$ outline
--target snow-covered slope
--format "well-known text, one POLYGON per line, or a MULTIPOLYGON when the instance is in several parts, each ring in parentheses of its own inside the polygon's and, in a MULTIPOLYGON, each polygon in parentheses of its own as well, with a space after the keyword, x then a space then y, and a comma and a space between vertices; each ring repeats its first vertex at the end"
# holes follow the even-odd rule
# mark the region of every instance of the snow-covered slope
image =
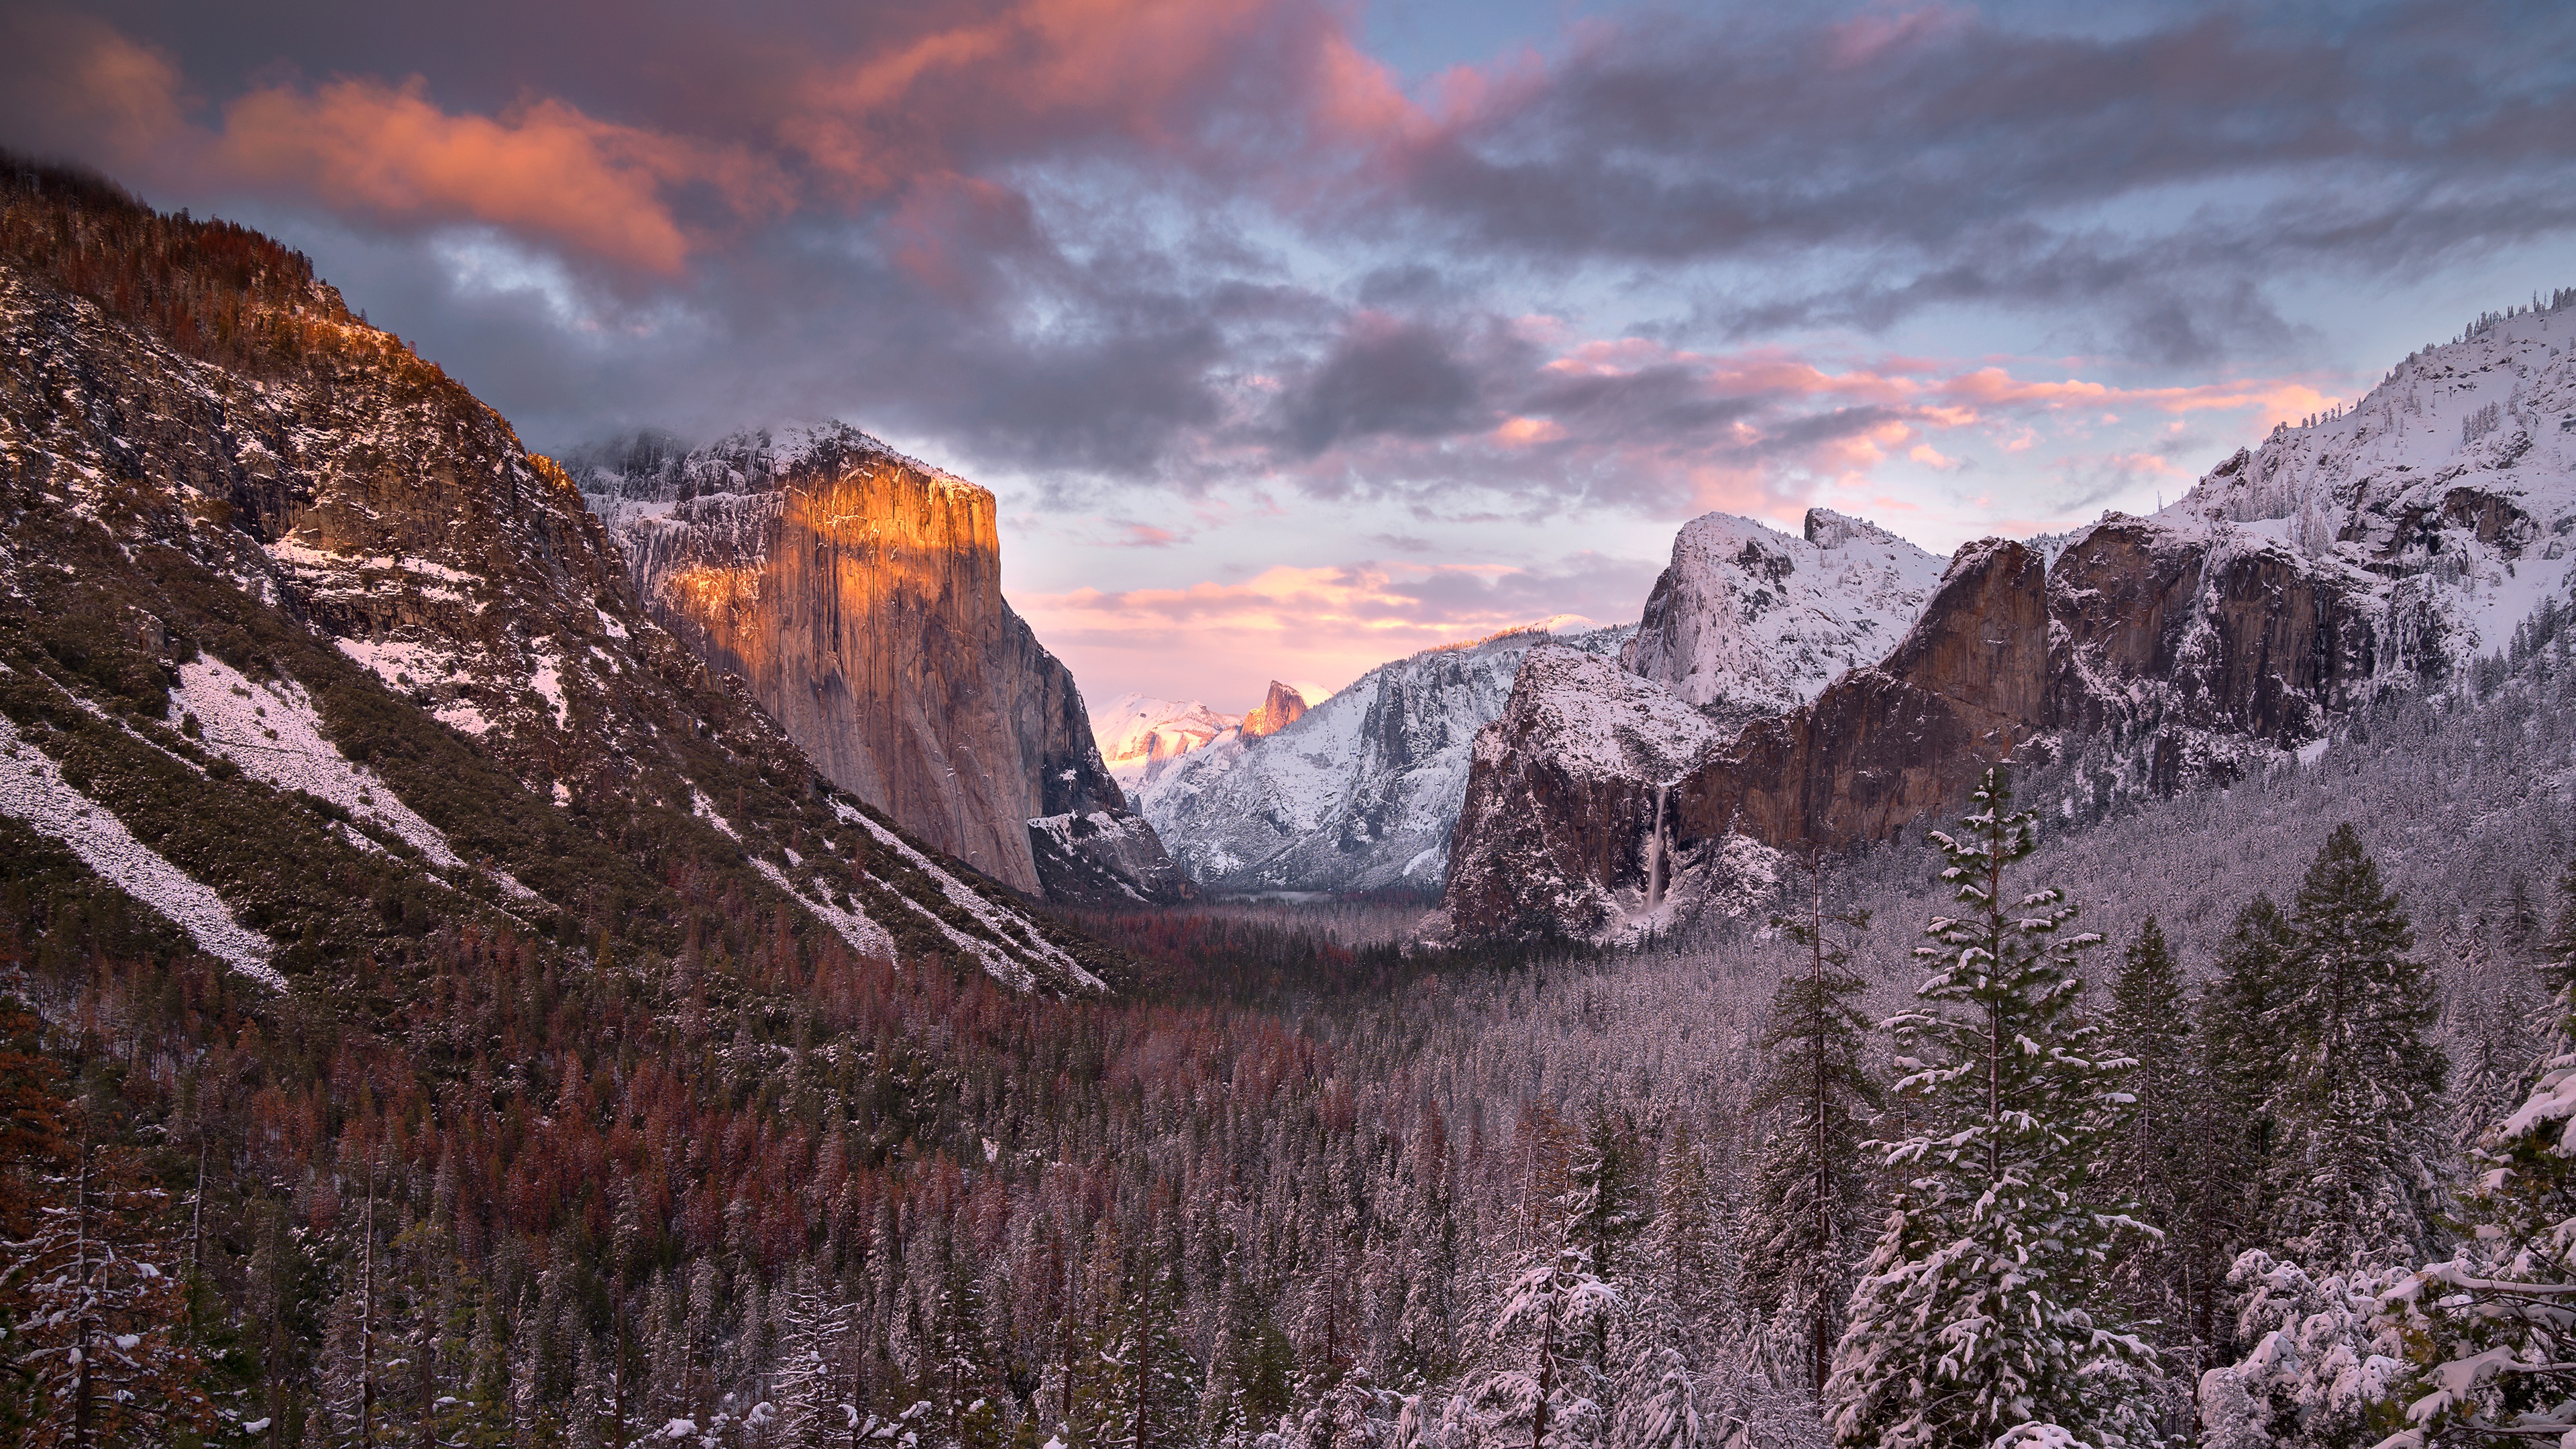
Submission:
POLYGON ((1095 739, 1112 776, 1135 798, 1183 755, 1206 746, 1239 727, 1242 717, 1223 714, 1198 701, 1171 701, 1131 691, 1107 702, 1090 716, 1095 739))
POLYGON ((2287 542, 2311 560, 2339 564, 2382 598, 2384 665, 2433 678, 2510 645, 2513 629, 2567 580, 2570 532, 2576 532, 2576 292, 2561 292, 2545 307, 2487 316, 2452 342, 2413 353, 2355 406, 2276 431, 2259 447, 2231 457, 2157 518, 2177 525, 2220 520, 2287 542))
POLYGON ((1554 636, 1535 628, 1431 650, 1381 666, 1313 708, 1275 735, 1249 741, 1231 733, 1177 758, 1140 796, 1145 813, 1178 863, 1202 886, 1221 891, 1369 889, 1400 884, 1432 889, 1441 884, 1477 733, 1501 713, 1522 660, 1536 644, 1551 639, 1601 656, 1615 653, 1627 636, 1623 628, 1554 636))
POLYGON ((1807 513, 1802 537, 1791 537, 1750 519, 1714 512, 1687 523, 1675 540, 1671 563, 1658 580, 1622 662, 1631 673, 1658 683, 1722 720, 1736 722, 1776 714, 1810 701, 1840 673, 1881 659, 1915 622, 1948 561, 1870 523, 1817 507, 1807 513))

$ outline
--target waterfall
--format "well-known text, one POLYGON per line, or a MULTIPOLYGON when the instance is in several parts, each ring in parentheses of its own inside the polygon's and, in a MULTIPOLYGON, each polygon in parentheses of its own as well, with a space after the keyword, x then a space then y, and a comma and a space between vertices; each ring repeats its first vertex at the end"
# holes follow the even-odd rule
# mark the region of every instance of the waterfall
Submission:
POLYGON ((1665 808, 1669 785, 1658 784, 1655 794, 1654 813, 1648 846, 1646 907, 1650 912, 1660 906, 1666 882, 1665 808))

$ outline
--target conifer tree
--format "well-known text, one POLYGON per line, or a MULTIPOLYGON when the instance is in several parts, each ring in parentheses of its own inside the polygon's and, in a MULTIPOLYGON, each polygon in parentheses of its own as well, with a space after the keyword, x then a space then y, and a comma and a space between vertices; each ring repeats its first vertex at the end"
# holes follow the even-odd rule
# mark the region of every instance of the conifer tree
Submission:
POLYGON ((1177 1258, 1150 1245, 1138 1245, 1125 1253, 1114 1300, 1103 1324, 1103 1340, 1092 1381, 1092 1442, 1115 1449, 1180 1449, 1194 1423, 1200 1385, 1199 1374, 1180 1333, 1181 1296, 1177 1258))
POLYGON ((1802 913, 1773 919, 1803 949, 1803 970, 1784 978, 1775 995, 1768 1024, 1759 1042, 1769 1067, 1750 1104, 1772 1118, 1756 1172, 1747 1230, 1746 1305, 1803 1366, 1809 1392, 1822 1393, 1853 1282, 1869 1183, 1860 1146, 1867 1120, 1882 1103, 1864 1062, 1864 1040, 1872 1024, 1855 1003, 1867 984, 1851 968, 1851 933, 1867 928, 1869 912, 1827 912, 1821 856, 1811 854, 1806 864, 1810 897, 1802 913))
POLYGON ((2133 1103, 2123 1127, 2107 1141, 2102 1183, 2112 1195, 2135 1203, 2140 1217, 2162 1236, 2133 1238, 2120 1257, 2124 1291, 2135 1314, 2167 1325, 2167 1342, 2189 1334, 2190 1269, 2182 1254, 2190 1240, 2186 1225, 2194 1210, 2191 1165, 2202 1117, 2199 1073, 2179 968, 2155 918, 2150 914, 2127 949, 2112 994, 2108 1033, 2116 1049, 2135 1062, 2127 1081, 2133 1103))
POLYGON ((1711 1354, 1733 1315, 1728 1290, 1738 1277, 1730 1234, 1724 1221, 1704 1151, 1683 1126, 1664 1153, 1649 1247, 1650 1270, 1641 1276, 1644 1297, 1668 1319, 1663 1335, 1690 1360, 1699 1361, 1711 1354))
POLYGON ((2268 897, 2258 894, 2239 910, 2220 946, 2214 979, 2203 989, 2196 1014, 2204 1091, 2191 1186, 2194 1214, 2180 1251, 2188 1254, 2194 1276, 2193 1325, 2198 1340, 2233 1348, 2228 1320, 2218 1312, 2222 1280, 2240 1252, 2275 1240, 2267 1184, 2279 1129, 2271 1110, 2284 1082, 2285 1060, 2270 1014, 2288 996, 2294 939, 2287 920, 2268 897))
POLYGON ((1496 1367, 1482 1376, 1470 1398, 1481 1428, 1481 1441, 1515 1449, 1596 1449, 1609 1429, 1608 1366, 1601 1355, 1609 1320, 1620 1308, 1618 1292, 1594 1273, 1588 1252, 1567 1245, 1526 1266, 1509 1286, 1488 1337, 1496 1367))
MULTIPOLYGON (((2576 1053, 2554 1055, 2524 1100, 2494 1123, 2471 1152, 2470 1186, 2459 1214, 2464 1237, 2458 1254, 2420 1269, 2386 1300, 2400 1319, 2416 1372, 2402 1393, 2410 1427, 2390 1442, 2414 1446, 2544 1440, 2576 1431, 2576 1151, 2576 1053)), ((2565 983, 2553 1004, 2563 1043, 2576 1023, 2576 982, 2565 983)), ((2576 871, 2561 884, 2576 917, 2576 871)))
POLYGON ((2086 1443, 2132 1442, 2148 1428, 2144 1404, 2158 1389, 2153 1348, 2120 1325, 2116 1301, 2100 1286, 2113 1235, 2136 1230, 2088 1177, 2108 1134, 2120 1127, 2119 1091, 2126 1064, 2083 1016, 2077 953, 2100 938, 2066 930, 2076 912, 2055 888, 2022 889, 2010 869, 2036 847, 2036 812, 2014 812, 2005 770, 1989 769, 1960 828, 1934 835, 1963 913, 1933 918, 1919 954, 1936 968, 1917 990, 1921 1007, 1892 1020, 1914 1132, 1888 1144, 1890 1165, 1910 1174, 1855 1290, 1827 1390, 1837 1442, 1876 1449, 1984 1449, 2017 1425, 2043 1423, 2086 1443))
POLYGON ((2333 831, 2310 869, 2294 907, 2288 993, 2264 1015, 2288 1067, 2272 1103, 2284 1137, 2269 1166, 2280 1243, 2321 1277, 2355 1265, 2417 1262, 2433 1240, 2438 1186, 2434 1175, 2446 1064, 2429 1036, 2439 1010, 2430 970, 2411 956, 2412 934, 2395 891, 2386 888, 2352 825, 2333 831))

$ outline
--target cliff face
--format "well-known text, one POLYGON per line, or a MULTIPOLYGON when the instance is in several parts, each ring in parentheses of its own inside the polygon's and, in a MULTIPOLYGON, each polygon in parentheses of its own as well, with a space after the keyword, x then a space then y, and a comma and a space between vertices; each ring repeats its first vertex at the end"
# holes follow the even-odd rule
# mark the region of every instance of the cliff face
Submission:
POLYGON ((746 436, 664 464, 636 478, 582 459, 583 484, 623 545, 645 605, 718 673, 735 673, 832 780, 948 852, 1023 892, 1076 900, 1173 898, 1181 881, 1102 763, 1075 681, 1002 598, 994 497, 986 490, 897 454, 853 429, 833 427, 771 440, 746 436))
MULTIPOLYGON (((1691 730, 1660 722, 1659 755, 1602 770, 1579 789, 1536 786, 1566 742, 1546 730, 1497 731, 1480 743, 1444 903, 1459 936, 1596 935, 1646 928, 1704 907, 1762 873, 1747 854, 1884 840, 1911 823, 1957 810, 1985 765, 2010 753, 2085 781, 2101 803, 2229 778, 2309 739, 2393 669, 2411 678, 2419 656, 2381 644, 2395 608, 2367 573, 2231 524, 2113 516, 2069 542, 2051 571, 2039 551, 2005 539, 1962 548, 1912 628, 1882 662, 1845 673, 1804 706, 1752 723, 1729 741, 1707 740, 1678 768, 1672 756, 1693 748, 1691 730), (1532 851, 1529 841, 1600 834, 1581 849, 1532 851), (1521 802, 1518 812, 1485 803, 1507 797, 1521 802)), ((1506 721, 1544 719, 1539 695, 1665 693, 1650 681, 1571 680, 1526 668, 1506 721)), ((1645 697, 1632 702, 1640 729, 1664 717, 1645 697)))
POLYGON ((13 246, 45 228, 92 238, 91 260, 130 267, 255 342, 225 352, 131 304, 147 287, 102 287, 115 311, 68 289, 35 260, 0 247, 0 743, 0 814, 53 841, 250 978, 274 986, 317 972, 317 990, 340 995, 359 960, 398 970, 423 932, 450 926, 603 945, 636 966, 692 954, 708 900, 721 894, 759 911, 814 950, 975 964, 1015 988, 1097 992, 1112 958, 990 884, 945 867, 818 774, 751 699, 708 673, 628 598, 625 562, 564 471, 525 450, 504 419, 319 287, 267 301, 226 281, 245 234, 150 211, 104 187, 31 194, 23 172, 0 178, 0 233, 13 246))
MULTIPOLYGON (((1327 891, 1436 887, 1443 878, 1479 732, 1502 712, 1523 659, 1553 636, 1525 629, 1469 644, 1429 650, 1373 669, 1271 736, 1246 739, 1237 731, 1178 757, 1138 790, 1142 808, 1191 878, 1209 889, 1327 891)), ((1604 655, 1616 653, 1625 631, 1607 630, 1555 637, 1604 655)))
POLYGON ((1274 679, 1269 685, 1263 703, 1245 715, 1238 726, 1240 737, 1249 740, 1275 735, 1303 716, 1308 708, 1301 692, 1274 679))

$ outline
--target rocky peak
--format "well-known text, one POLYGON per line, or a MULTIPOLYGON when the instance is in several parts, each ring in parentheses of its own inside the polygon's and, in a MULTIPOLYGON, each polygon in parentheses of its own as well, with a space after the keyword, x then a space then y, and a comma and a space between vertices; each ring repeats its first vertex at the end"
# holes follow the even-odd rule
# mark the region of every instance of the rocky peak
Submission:
POLYGON ((1246 739, 1257 739, 1276 734, 1308 712, 1306 702, 1299 690, 1274 679, 1269 685, 1264 702, 1242 717, 1238 732, 1246 739))
POLYGON ((586 451, 581 486, 614 528, 647 609, 717 672, 737 675, 830 779, 950 853, 1026 894, 1085 901, 1172 898, 1185 886, 1103 762, 1074 679, 1002 598, 995 498, 988 490, 899 453, 853 427, 838 425, 737 434, 701 451, 676 455, 651 440, 586 451))
POLYGON ((1632 672, 1664 686, 1728 724, 1740 725, 1811 700, 1837 675, 1882 657, 1912 624, 1941 574, 1941 559, 1866 522, 1816 508, 1808 514, 1805 537, 1791 537, 1750 519, 1715 512, 1687 523, 1675 540, 1671 563, 1659 577, 1621 662, 1632 672))

